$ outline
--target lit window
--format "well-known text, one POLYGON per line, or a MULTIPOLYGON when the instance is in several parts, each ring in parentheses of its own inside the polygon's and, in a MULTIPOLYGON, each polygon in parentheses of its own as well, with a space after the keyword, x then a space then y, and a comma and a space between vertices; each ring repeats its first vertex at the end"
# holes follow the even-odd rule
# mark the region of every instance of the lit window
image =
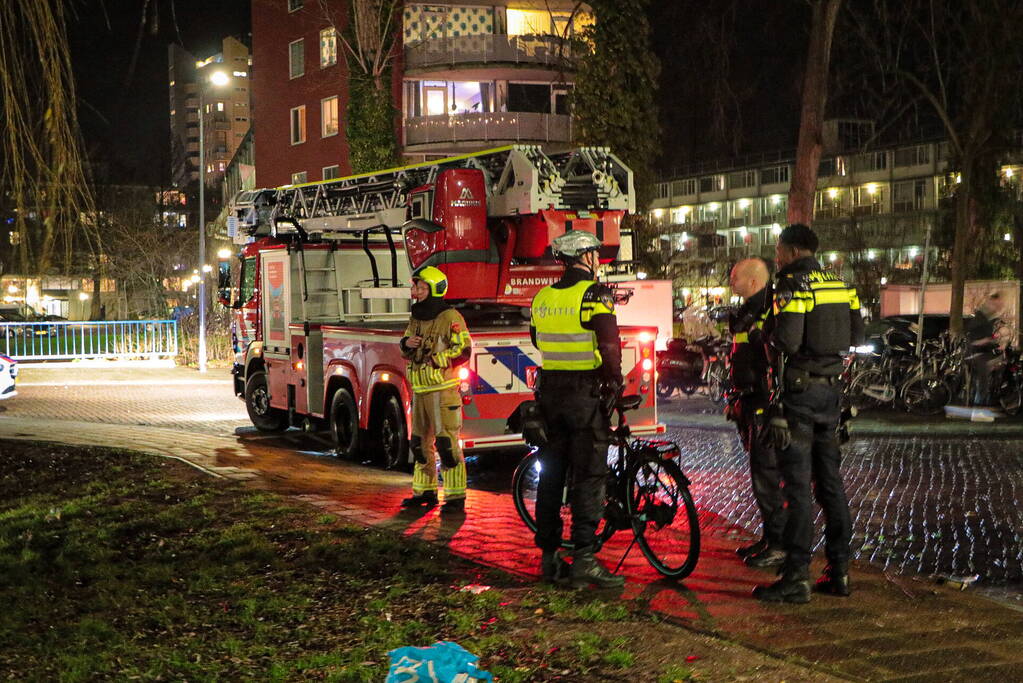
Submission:
POLYGON ((20 231, 11 231, 9 234, 9 240, 11 245, 20 245, 20 231))
POLYGON ((304 0, 288 0, 288 11, 293 12, 298 10, 302 8, 304 4, 304 0))
POLYGON ((216 106, 218 112, 223 112, 224 110, 224 102, 218 102, 217 101, 216 106))
POLYGON ((335 29, 332 27, 320 31, 320 64, 321 68, 331 66, 337 64, 337 34, 335 29))
POLYGON ((307 182, 307 172, 303 171, 301 172, 297 172, 292 174, 291 179, 291 184, 298 184, 307 182))
POLYGON ((289 68, 290 78, 296 78, 304 75, 304 39, 299 39, 289 43, 289 68))
POLYGON ((322 172, 322 176, 323 180, 327 180, 334 179, 340 177, 339 169, 339 165, 333 165, 331 166, 323 167, 322 172))
POLYGON ((221 173, 225 171, 225 162, 219 162, 218 165, 218 169, 221 173))
POLYGON ((178 214, 178 226, 182 228, 187 227, 187 216, 184 214, 178 214))
POLYGON ((325 137, 337 135, 339 131, 339 104, 337 95, 321 100, 321 136, 325 137))
POLYGON ((305 142, 306 138, 306 107, 303 105, 291 109, 291 144, 300 144, 305 142))

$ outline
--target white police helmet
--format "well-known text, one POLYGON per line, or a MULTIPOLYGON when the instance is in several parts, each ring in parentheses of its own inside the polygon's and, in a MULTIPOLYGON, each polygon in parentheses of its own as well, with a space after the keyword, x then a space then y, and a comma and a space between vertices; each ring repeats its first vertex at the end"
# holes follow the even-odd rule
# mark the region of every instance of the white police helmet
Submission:
POLYGON ((570 230, 553 240, 551 244, 553 254, 557 259, 565 261, 577 261, 587 252, 600 250, 602 242, 592 233, 581 230, 570 230))

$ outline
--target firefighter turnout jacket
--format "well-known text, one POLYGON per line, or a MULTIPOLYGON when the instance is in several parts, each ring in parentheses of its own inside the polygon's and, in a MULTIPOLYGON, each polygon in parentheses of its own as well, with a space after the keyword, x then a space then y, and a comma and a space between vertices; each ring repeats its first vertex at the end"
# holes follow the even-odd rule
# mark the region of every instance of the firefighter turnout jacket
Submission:
POLYGON ((577 268, 568 268, 560 281, 539 291, 532 301, 530 330, 534 345, 541 351, 543 372, 589 372, 599 376, 603 379, 621 383, 621 352, 618 326, 614 313, 613 294, 610 288, 587 278, 587 272, 577 268))
POLYGON ((471 353, 471 339, 464 319, 460 313, 437 297, 430 297, 425 301, 413 305, 412 315, 401 342, 402 354, 409 361, 407 377, 414 393, 418 394, 439 391, 459 386, 457 367, 469 360, 471 353), (416 348, 408 348, 404 342, 411 336, 422 336, 422 344, 416 348))
POLYGON ((730 316, 729 326, 732 337, 732 343, 730 355, 731 380, 733 387, 744 393, 754 393, 767 394, 767 379, 769 363, 763 335, 764 326, 771 311, 770 287, 765 287, 751 296, 730 316))
POLYGON ((843 370, 843 354, 847 353, 850 347, 861 345, 863 337, 864 324, 856 291, 832 273, 825 271, 814 257, 804 257, 791 263, 778 272, 774 291, 773 320, 770 338, 773 347, 787 356, 785 367, 803 370, 811 375, 824 376, 838 376, 843 370))

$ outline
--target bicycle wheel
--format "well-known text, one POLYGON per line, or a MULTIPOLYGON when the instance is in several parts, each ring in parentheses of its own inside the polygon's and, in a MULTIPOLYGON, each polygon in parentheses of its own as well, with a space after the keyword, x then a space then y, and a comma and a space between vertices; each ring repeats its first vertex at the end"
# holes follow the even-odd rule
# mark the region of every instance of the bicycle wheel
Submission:
POLYGON ((883 403, 891 401, 894 397, 894 390, 886 380, 883 372, 876 368, 871 368, 861 372, 852 379, 848 386, 846 393, 851 404, 860 410, 866 410, 878 407, 883 403))
POLYGON ((932 375, 919 375, 905 382, 901 390, 902 398, 908 410, 914 414, 921 415, 931 415, 940 414, 951 399, 951 394, 948 387, 939 377, 932 375))
POLYGON ((688 487, 689 483, 678 466, 674 461, 650 455, 639 455, 629 469, 627 479, 630 489, 627 501, 634 534, 644 555, 654 569, 666 577, 683 578, 689 575, 696 566, 700 549, 700 536, 698 515, 688 487))
MULTIPOLYGON (((537 528, 535 510, 540 470, 539 454, 535 451, 525 456, 516 469, 513 475, 512 485, 513 499, 517 512, 531 533, 536 534, 537 528)), ((566 487, 563 494, 561 509, 561 514, 563 525, 563 536, 567 534, 570 528, 570 509, 566 487)), ((563 538, 561 545, 565 548, 571 548, 572 544, 568 538, 563 538)))

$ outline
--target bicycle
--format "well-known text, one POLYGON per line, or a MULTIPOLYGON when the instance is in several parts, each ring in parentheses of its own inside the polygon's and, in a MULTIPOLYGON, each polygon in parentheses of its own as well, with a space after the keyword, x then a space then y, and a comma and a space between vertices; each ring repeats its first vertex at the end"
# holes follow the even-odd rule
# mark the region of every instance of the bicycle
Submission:
MULTIPOLYGON (((680 448, 670 441, 653 441, 631 438, 624 413, 640 406, 642 396, 621 396, 615 407, 618 417, 618 427, 612 430, 610 444, 616 448, 616 456, 608 465, 604 514, 597 532, 597 552, 618 531, 632 529, 633 537, 615 570, 619 570, 636 542, 650 565, 664 577, 680 579, 690 575, 696 566, 700 549, 700 536, 698 514, 689 489, 690 483, 676 461, 680 456, 680 448)), ((535 534, 537 528, 535 518, 536 489, 539 480, 540 462, 538 453, 536 448, 520 462, 513 475, 513 497, 516 509, 528 528, 535 534)), ((562 518, 568 519, 569 489, 567 483, 562 495, 562 518)), ((571 542, 564 538, 562 548, 571 549, 571 542)), ((572 479, 570 471, 565 482, 572 479)))

